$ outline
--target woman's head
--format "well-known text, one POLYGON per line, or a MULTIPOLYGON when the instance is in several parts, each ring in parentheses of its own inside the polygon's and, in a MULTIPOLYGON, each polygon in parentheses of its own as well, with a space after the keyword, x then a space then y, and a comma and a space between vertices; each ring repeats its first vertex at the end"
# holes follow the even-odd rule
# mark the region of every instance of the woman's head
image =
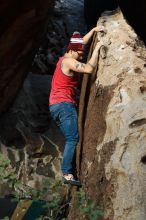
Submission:
POLYGON ((74 32, 71 38, 70 37, 70 41, 67 48, 67 51, 70 55, 72 57, 75 59, 80 60, 82 60, 84 55, 85 46, 83 40, 83 38, 82 38, 80 33, 78 32, 74 32))
POLYGON ((69 46, 68 44, 67 51, 71 50, 74 51, 80 51, 84 52, 84 48, 85 46, 84 45, 83 38, 82 38, 80 33, 78 32, 74 32, 71 38, 70 39, 69 46))

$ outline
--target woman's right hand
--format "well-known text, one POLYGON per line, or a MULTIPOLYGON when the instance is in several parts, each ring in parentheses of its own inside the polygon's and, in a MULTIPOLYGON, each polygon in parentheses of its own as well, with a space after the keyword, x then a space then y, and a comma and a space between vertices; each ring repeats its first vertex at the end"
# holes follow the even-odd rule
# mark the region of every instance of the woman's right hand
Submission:
POLYGON ((100 25, 93 28, 93 30, 97 32, 100 32, 105 30, 104 26, 100 25))

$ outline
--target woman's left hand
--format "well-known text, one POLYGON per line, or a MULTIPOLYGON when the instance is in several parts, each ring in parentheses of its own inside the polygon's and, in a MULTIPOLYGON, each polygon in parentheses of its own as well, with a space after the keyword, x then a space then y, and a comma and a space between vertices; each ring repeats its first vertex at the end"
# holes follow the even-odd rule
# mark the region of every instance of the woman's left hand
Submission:
POLYGON ((101 26, 97 26, 92 29, 95 29, 93 30, 97 32, 104 31, 105 30, 104 26, 100 25, 101 26))

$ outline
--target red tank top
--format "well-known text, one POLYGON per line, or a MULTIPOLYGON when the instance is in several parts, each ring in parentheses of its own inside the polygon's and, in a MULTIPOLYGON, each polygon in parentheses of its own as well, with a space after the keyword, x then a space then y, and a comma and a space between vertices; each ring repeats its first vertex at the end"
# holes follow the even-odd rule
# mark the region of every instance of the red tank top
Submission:
POLYGON ((64 57, 60 57, 60 58, 56 66, 56 67, 52 80, 51 90, 49 100, 49 105, 58 104, 56 103, 65 102, 69 102, 77 104, 76 95, 76 91, 79 84, 79 78, 78 74, 76 74, 73 76, 68 76, 63 73, 61 69, 61 64, 64 57))

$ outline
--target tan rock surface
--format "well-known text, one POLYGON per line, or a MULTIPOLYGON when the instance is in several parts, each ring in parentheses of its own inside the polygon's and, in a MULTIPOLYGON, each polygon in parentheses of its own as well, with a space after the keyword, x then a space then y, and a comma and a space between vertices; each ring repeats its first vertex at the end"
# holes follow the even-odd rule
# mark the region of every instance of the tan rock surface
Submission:
MULTIPOLYGON (((99 64, 96 79, 94 73, 91 78, 85 75, 82 89, 80 107, 80 114, 79 119, 80 123, 80 132, 82 129, 82 138, 78 146, 78 170, 81 176, 83 187, 89 197, 97 204, 104 207, 105 214, 103 219, 108 220, 145 220, 146 218, 146 157, 146 50, 144 45, 139 40, 135 33, 125 20, 120 11, 114 14, 107 13, 99 19, 98 24, 104 24, 107 33, 102 38, 105 43, 107 50, 106 56, 101 57, 102 53, 99 58, 99 64), (85 116, 85 124, 83 120, 85 116)), ((83 217, 74 209, 70 209, 69 219, 77 218, 82 219, 83 217)), ((99 36, 97 36, 96 41, 99 36)))

